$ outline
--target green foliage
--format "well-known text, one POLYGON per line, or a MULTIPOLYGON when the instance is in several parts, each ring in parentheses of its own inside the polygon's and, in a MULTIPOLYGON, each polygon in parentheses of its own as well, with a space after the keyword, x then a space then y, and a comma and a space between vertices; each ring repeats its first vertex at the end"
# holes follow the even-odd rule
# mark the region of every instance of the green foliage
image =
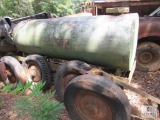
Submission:
POLYGON ((72 0, 72 10, 76 13, 82 12, 81 11, 81 7, 79 5, 80 3, 89 2, 92 0, 72 0))
POLYGON ((8 16, 16 18, 19 17, 30 15, 34 13, 32 6, 32 5, 29 1, 25 2, 24 2, 21 0, 1 0, 0 3, 1 12, 0 10, 0 16, 8 16))
MULTIPOLYGON (((22 96, 18 99, 16 100, 15 105, 17 106, 16 109, 16 110, 19 115, 23 115, 27 114, 31 115, 31 117, 35 120, 57 120, 58 116, 62 111, 63 108, 61 103, 57 102, 59 101, 52 100, 50 99, 54 96, 54 92, 50 92, 45 94, 43 94, 41 90, 45 83, 39 82, 37 85, 33 86, 33 88, 32 93, 27 96, 22 96)), ((17 88, 13 90, 10 91, 13 93, 17 93, 24 94, 24 93, 27 89, 31 87, 32 83, 27 83, 24 87, 22 84, 18 84, 17 88)), ((9 85, 5 87, 4 86, 3 90, 10 90, 11 86, 9 85)))
POLYGON ((15 102, 15 103, 18 107, 18 112, 21 114, 25 114, 27 113, 31 115, 33 119, 42 120, 56 120, 58 116, 58 114, 62 112, 62 106, 59 102, 55 101, 51 101, 51 99, 54 95, 54 93, 52 92, 45 94, 42 93, 41 88, 45 85, 40 82, 34 87, 35 88, 31 91, 33 92, 28 96, 24 96, 20 99, 15 102))
POLYGON ((81 8, 80 8, 79 4, 83 2, 88 2, 92 0, 1 0, 0 3, 0 8, 1 8, 0 12, 0 16, 9 16, 15 18, 26 16, 42 12, 49 12, 58 16, 64 16, 81 12, 81 8))
POLYGON ((54 14, 58 16, 63 16, 67 15, 72 14, 74 13, 72 9, 71 8, 71 0, 57 0, 59 1, 55 0, 44 0, 40 2, 39 2, 38 6, 35 6, 34 9, 36 12, 37 13, 42 11, 47 12, 53 13, 54 14))
POLYGON ((31 87, 32 83, 33 82, 28 82, 28 84, 27 82, 25 86, 22 85, 22 83, 17 84, 17 87, 14 89, 12 89, 12 84, 9 84, 3 87, 5 88, 2 89, 3 93, 5 91, 13 93, 24 94, 24 93, 27 89, 31 87))
POLYGON ((6 85, 2 90, 2 92, 6 91, 10 91, 12 87, 12 85, 10 84, 6 85))

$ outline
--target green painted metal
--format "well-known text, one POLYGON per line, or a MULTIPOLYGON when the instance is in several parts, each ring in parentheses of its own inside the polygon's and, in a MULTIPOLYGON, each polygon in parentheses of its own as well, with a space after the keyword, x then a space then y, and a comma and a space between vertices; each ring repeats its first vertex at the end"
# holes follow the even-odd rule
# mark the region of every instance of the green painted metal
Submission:
POLYGON ((85 61, 97 65, 108 67, 117 68, 121 68, 127 70, 131 70, 134 62, 137 43, 138 30, 139 22, 138 14, 134 13, 132 14, 127 14, 116 16, 87 16, 69 17, 49 19, 34 20, 28 21, 24 21, 18 24, 14 29, 13 36, 13 40, 17 48, 22 51, 28 53, 35 54, 39 54, 51 57, 63 59, 71 60, 75 59, 85 61))

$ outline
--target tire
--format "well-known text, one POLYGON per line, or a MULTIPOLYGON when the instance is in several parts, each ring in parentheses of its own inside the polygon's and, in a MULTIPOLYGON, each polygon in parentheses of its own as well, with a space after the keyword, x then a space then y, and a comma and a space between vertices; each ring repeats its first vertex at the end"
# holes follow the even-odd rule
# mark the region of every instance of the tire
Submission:
POLYGON ((23 68, 24 67, 28 77, 28 81, 31 82, 32 80, 33 84, 36 84, 40 81, 45 82, 45 84, 42 89, 44 91, 46 91, 51 85, 51 81, 53 80, 53 76, 50 68, 48 64, 48 63, 44 57, 36 54, 34 55, 30 55, 26 57, 22 63, 23 68))
POLYGON ((8 79, 5 81, 4 82, 5 85, 10 84, 14 85, 13 86, 12 89, 16 88, 17 85, 20 81, 23 85, 25 84, 27 80, 27 76, 25 72, 25 71, 22 66, 19 62, 19 61, 14 58, 14 57, 9 56, 5 56, 1 58, 1 61, 4 62, 4 63, 6 67, 6 71, 7 77, 8 79))
POLYGON ((72 79, 80 75, 81 74, 76 71, 72 69, 74 68, 72 67, 76 67, 80 69, 86 70, 90 70, 92 68, 86 63, 81 61, 75 60, 71 61, 66 62, 59 66, 59 67, 56 71, 54 80, 54 84, 56 91, 57 96, 60 101, 63 101, 64 97, 64 93, 67 85, 72 79))
POLYGON ((136 52, 137 60, 137 69, 145 72, 150 72, 157 71, 160 67, 160 46, 155 43, 151 42, 142 42, 144 43, 140 43, 137 48, 137 54, 136 52))
POLYGON ((8 78, 6 72, 6 67, 5 63, 0 60, 0 82, 3 82, 7 80, 8 78))
POLYGON ((125 94, 121 88, 110 80, 104 77, 96 75, 92 75, 86 74, 88 75, 82 75, 75 78, 69 83, 66 89, 64 96, 64 103, 69 114, 73 120, 130 120, 131 110, 129 102, 125 94))

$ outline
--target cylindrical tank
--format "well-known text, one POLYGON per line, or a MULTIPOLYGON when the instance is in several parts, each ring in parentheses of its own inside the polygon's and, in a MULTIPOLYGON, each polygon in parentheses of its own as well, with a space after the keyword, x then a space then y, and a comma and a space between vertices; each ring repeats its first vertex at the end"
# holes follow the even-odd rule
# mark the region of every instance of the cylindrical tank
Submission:
POLYGON ((51 57, 70 60, 81 60, 93 64, 108 67, 117 68, 121 68, 127 70, 131 70, 135 57, 137 42, 138 31, 139 23, 139 19, 138 14, 134 13, 132 14, 127 14, 116 16, 86 16, 70 17, 47 19, 34 20, 28 21, 24 21, 18 24, 14 29, 13 36, 13 40, 17 48, 22 51, 28 53, 35 54, 39 54, 51 57))

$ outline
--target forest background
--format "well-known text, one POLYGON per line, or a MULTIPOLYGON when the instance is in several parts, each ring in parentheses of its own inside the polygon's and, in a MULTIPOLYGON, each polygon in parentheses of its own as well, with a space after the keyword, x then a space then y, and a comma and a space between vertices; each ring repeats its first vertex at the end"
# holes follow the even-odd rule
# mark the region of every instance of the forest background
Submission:
POLYGON ((79 4, 85 2, 89 2, 92 0, 1 0, 0 3, 0 15, 1 17, 8 16, 13 18, 17 18, 31 15, 36 14, 42 12, 49 12, 54 16, 59 16, 59 17, 73 14, 81 12, 81 8, 80 8, 79 4))

